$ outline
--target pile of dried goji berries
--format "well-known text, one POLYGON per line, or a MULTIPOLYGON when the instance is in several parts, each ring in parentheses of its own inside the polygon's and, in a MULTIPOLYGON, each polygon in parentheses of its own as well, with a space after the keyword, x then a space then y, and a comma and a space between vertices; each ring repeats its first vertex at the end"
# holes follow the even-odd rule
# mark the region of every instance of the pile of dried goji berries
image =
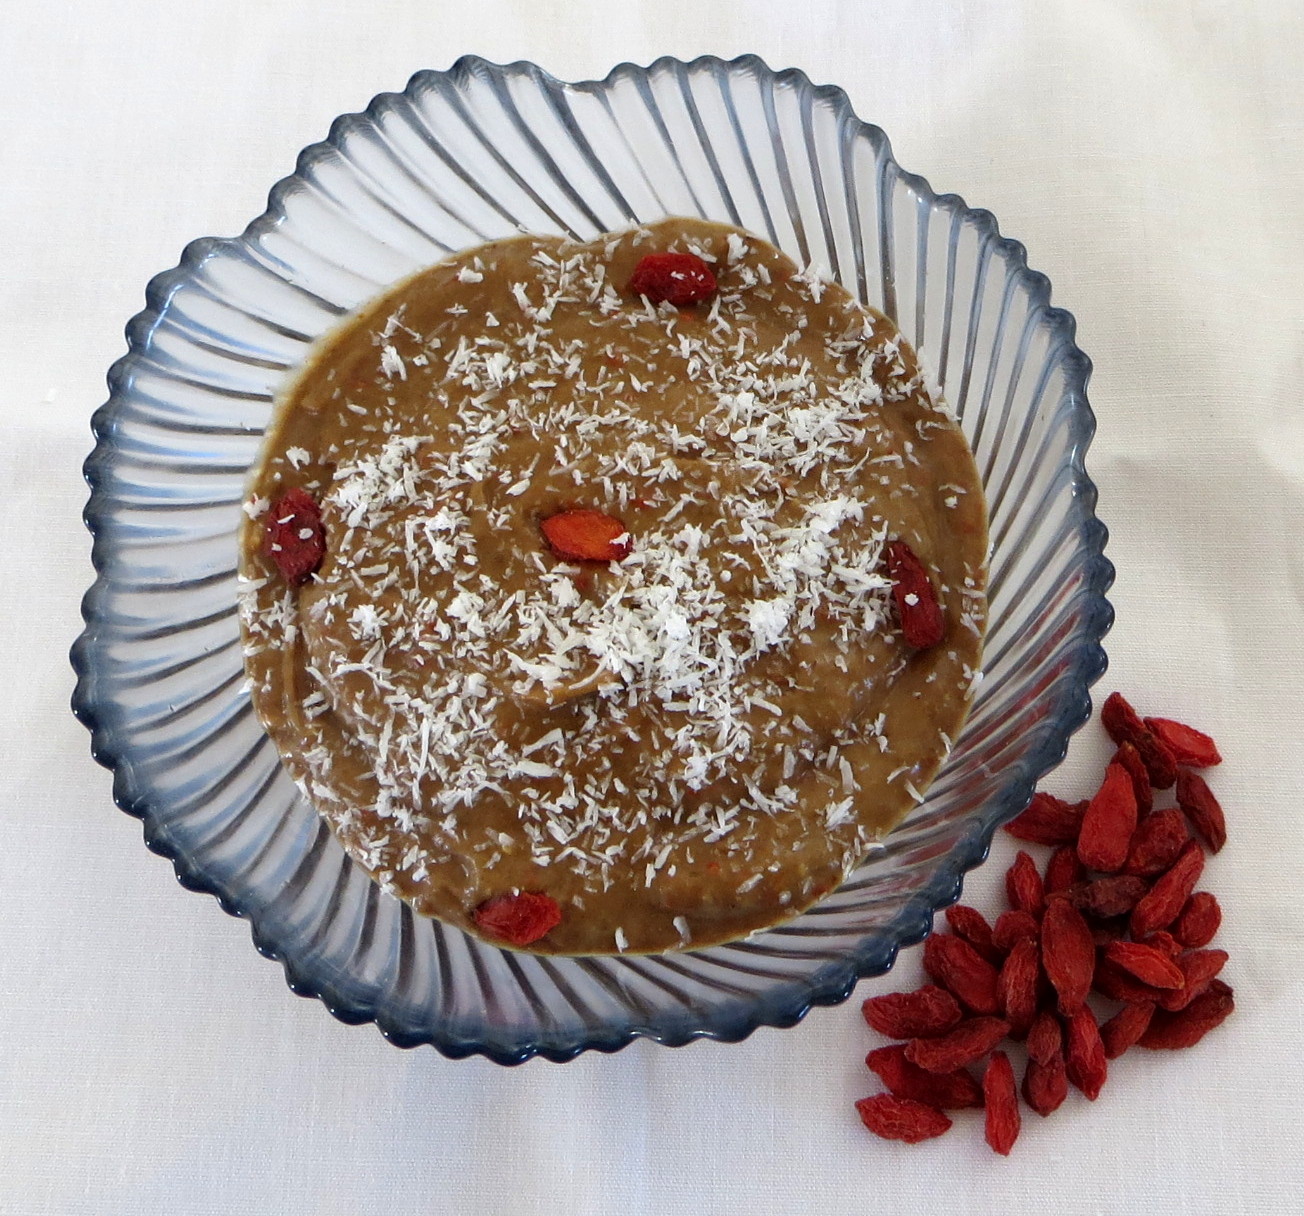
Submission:
POLYGON ((991 923, 975 908, 957 905, 946 912, 950 933, 934 933, 924 944, 923 966, 933 982, 914 992, 873 997, 863 1003, 864 1018, 877 1032, 900 1042, 871 1051, 865 1061, 888 1090, 855 1103, 864 1125, 879 1136, 913 1143, 940 1135, 952 1126, 946 1110, 984 1107, 987 1143, 1007 1155, 1019 1134, 1021 1115, 1014 1068, 1002 1045, 1007 1039, 1024 1042, 1023 1101, 1044 1117, 1066 1099, 1070 1083, 1094 1101, 1106 1080, 1107 1064, 1134 1046, 1169 1050, 1192 1046, 1233 1012, 1233 990, 1217 977, 1228 955, 1208 947, 1222 920, 1216 897, 1195 889, 1204 867, 1204 852, 1217 853, 1227 839, 1222 808, 1198 771, 1222 760, 1210 736, 1170 719, 1142 718, 1116 692, 1105 701, 1101 720, 1117 747, 1096 795, 1075 805, 1041 792, 1005 830, 1021 840, 1051 848, 1043 870, 1028 852, 1020 852, 1005 876, 1009 908, 991 923), (1175 805, 1156 807, 1155 790, 1175 789, 1175 805))

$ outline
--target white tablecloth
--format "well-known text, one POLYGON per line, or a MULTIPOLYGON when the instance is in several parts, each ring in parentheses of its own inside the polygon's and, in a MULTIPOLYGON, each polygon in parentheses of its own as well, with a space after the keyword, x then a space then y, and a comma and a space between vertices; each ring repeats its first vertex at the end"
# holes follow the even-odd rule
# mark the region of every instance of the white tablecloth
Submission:
MULTIPOLYGON (((22 1214, 458 1212, 527 1213, 1280 1213, 1304 1211, 1304 857, 1300 671, 1304 665, 1304 11, 1297 0, 736 0, 571 0, 316 0, 82 0, 21 4, 0 6, 0 335, 5 643, 0 651, 0 727, 7 771, 0 809, 0 1213, 22 1214), (874 1041, 857 1012, 860 997, 918 980, 918 949, 846 1004, 737 1045, 634 1046, 614 1056, 510 1069, 389 1047, 372 1028, 347 1028, 285 989, 279 969, 253 952, 246 927, 175 884, 168 863, 146 852, 67 709, 79 597, 91 578, 79 467, 90 446, 87 424, 146 284, 195 235, 236 233, 332 117, 470 51, 501 61, 529 57, 566 79, 601 76, 618 60, 749 52, 845 87, 861 116, 886 128, 902 163, 997 214, 1073 313, 1096 368, 1091 395, 1100 426, 1089 460, 1118 573, 1107 679, 1153 712, 1186 716, 1215 732, 1228 759, 1214 780, 1229 810, 1231 842, 1206 873, 1223 900, 1236 1017, 1193 1052, 1130 1054, 1093 1105, 1075 1095, 1051 1120, 1032 1118, 1008 1161, 987 1151, 978 1119, 915 1149, 868 1137, 850 1104, 875 1088, 860 1061, 874 1041)), ((1107 750, 1097 726, 1084 731, 1051 788, 1084 793, 1107 750)), ((1005 841, 965 891, 981 907, 995 907, 1005 841)))

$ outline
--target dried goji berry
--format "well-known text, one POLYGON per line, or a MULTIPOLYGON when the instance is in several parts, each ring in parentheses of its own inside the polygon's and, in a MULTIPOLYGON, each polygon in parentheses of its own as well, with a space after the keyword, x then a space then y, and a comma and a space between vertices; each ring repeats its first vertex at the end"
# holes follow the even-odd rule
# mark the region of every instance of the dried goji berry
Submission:
POLYGON ((871 1051, 866 1057, 866 1066, 877 1075, 894 1095, 915 1100, 940 1109, 977 1108, 983 1106, 983 1093, 979 1084, 971 1074, 962 1069, 942 1074, 931 1073, 919 1067, 907 1058, 905 1044, 893 1044, 871 1051))
POLYGON ((1089 802, 1077 843, 1078 856, 1088 868, 1109 872, 1120 870, 1126 861, 1133 833, 1137 827, 1138 811, 1132 779, 1126 768, 1112 761, 1107 768, 1104 780, 1098 792, 1089 802))
POLYGON ((1018 839, 1050 846, 1075 844, 1086 808, 1086 802, 1071 804, 1050 794, 1040 791, 1034 794, 1028 807, 1017 817, 1005 825, 1005 831, 1018 839))
POLYGON ((903 634, 908 645, 917 650, 929 649, 941 642, 945 634, 945 619, 928 572, 911 547, 903 539, 888 542, 884 550, 889 578, 892 583, 891 593, 903 634))
POLYGON ((1131 848, 1124 869, 1127 874, 1142 876, 1153 876, 1161 873, 1171 866, 1190 837, 1184 816, 1176 807, 1170 807, 1150 814, 1140 821, 1133 836, 1131 848))
POLYGON ((953 1028, 963 1019, 961 1008, 951 993, 934 985, 926 985, 915 991, 907 993, 889 993, 867 999, 862 1005, 863 1016, 871 1028, 889 1038, 906 1039, 939 1035, 953 1028))
POLYGON ((1004 1019, 982 1016, 966 1020, 945 1035, 935 1038, 911 1040, 906 1047, 906 1058, 929 1072, 948 1073, 963 1068, 984 1056, 1009 1034, 1010 1026, 1004 1019))
POLYGON ((1044 1061, 1029 1057, 1022 1086, 1023 1097, 1031 1109, 1043 1118, 1056 1111, 1068 1095, 1068 1082, 1065 1060, 1062 1052, 1057 1049, 1049 1058, 1044 1061))
POLYGON ((1128 925, 1126 916, 1103 919, 1092 919, 1090 923, 1093 941, 1097 947, 1105 946, 1112 942, 1124 939, 1128 933, 1128 925))
POLYGON ((993 1150, 1002 1155, 1008 1155, 1017 1139, 1021 1124, 1016 1086, 1012 1067, 1006 1054, 1001 1051, 994 1051, 988 1060, 983 1079, 983 1092, 985 1104, 985 1139, 993 1150))
POLYGON ((1010 1024, 1012 1037, 1022 1038, 1029 1030, 1037 1013, 1038 997, 1038 983, 1040 976, 1040 955, 1036 942, 1025 939, 1017 944, 1006 959, 999 974, 998 988, 1005 1018, 1010 1024))
POLYGON ((979 1014, 995 1014, 1000 1008, 997 986, 998 973, 993 965, 979 955, 969 943, 954 935, 934 933, 926 940, 923 955, 923 966, 930 978, 951 992, 964 1005, 979 1014))
POLYGON ((1148 1002, 1141 1002, 1133 1004, 1126 1004, 1099 1028, 1106 1059, 1116 1059, 1137 1043, 1148 1027, 1155 1011, 1155 1004, 1148 1002))
POLYGON ((689 253, 655 253, 644 255, 636 266, 628 284, 628 289, 631 293, 643 296, 655 303, 667 302, 681 309, 710 298, 717 290, 717 279, 709 264, 699 256, 689 253))
POLYGON ((528 945, 542 938, 562 921, 562 912, 558 903, 547 894, 523 891, 495 896, 478 906, 472 914, 474 922, 486 936, 516 946, 528 945))
POLYGON ((981 912, 969 906, 956 904, 947 909, 945 915, 950 927, 955 934, 968 942, 983 957, 995 965, 999 965, 1004 953, 995 947, 993 940, 991 927, 981 912))
POLYGON ((1234 991, 1220 980, 1214 979, 1206 991, 1197 996, 1184 1010, 1173 1013, 1157 1011, 1149 1027, 1139 1041, 1141 1046, 1152 1049, 1180 1049, 1192 1046, 1200 1041, 1206 1033, 1222 1023, 1234 1010, 1234 991))
POLYGON ((1108 998, 1128 1004, 1150 1003, 1157 1004, 1166 993, 1142 982, 1118 966, 1102 956, 1093 977, 1093 988, 1108 998))
POLYGON ((1129 741, 1119 746, 1113 760, 1127 770, 1132 780, 1139 815, 1143 816, 1149 813, 1153 806, 1153 791, 1148 771, 1142 758, 1135 745, 1129 741))
POLYGON ((1198 835, 1204 839, 1211 853, 1218 853, 1226 843, 1226 826, 1224 813, 1219 802, 1200 775, 1188 769, 1181 769, 1178 774, 1176 785, 1176 795, 1178 803, 1198 835))
POLYGON ((1062 1015, 1069 1016, 1082 1006, 1091 987, 1096 962, 1095 947, 1090 928, 1079 912, 1065 899, 1057 898, 1050 901, 1041 928, 1041 951, 1043 968, 1058 996, 1058 1006, 1062 1015))
POLYGON ((1075 848, 1070 845, 1065 845, 1056 849, 1047 862, 1044 881, 1044 888, 1047 896, 1066 890, 1082 880, 1085 871, 1077 855, 1075 848))
POLYGON ((1131 741, 1138 735, 1144 733, 1146 729, 1140 716, 1121 693, 1114 691, 1107 698, 1101 708, 1101 724, 1117 746, 1131 741))
POLYGON ((1192 840, 1185 847, 1170 869, 1158 878, 1148 893, 1137 903, 1131 915, 1131 930, 1134 938, 1141 938, 1158 929, 1167 928, 1178 916, 1192 892, 1204 867, 1204 855, 1198 844, 1192 840))
POLYGON ((293 586, 301 584, 320 568, 326 551, 325 536, 319 504, 306 490, 297 487, 291 489, 269 507, 265 518, 263 553, 274 563, 286 582, 293 586))
POLYGON ((1177 958, 1176 965, 1183 975, 1183 983, 1177 990, 1161 996, 1158 1003, 1161 1009, 1171 1013, 1184 1008, 1208 988, 1215 977, 1220 973, 1228 958, 1227 952, 1219 949, 1203 949, 1186 952, 1177 958))
POLYGON ((1066 1067, 1069 1080, 1091 1101, 1096 1099, 1107 1077, 1107 1066, 1104 1048, 1095 1016, 1087 1005, 1083 1004, 1072 1014, 1067 1023, 1066 1046, 1066 1067))
POLYGON ((1092 881, 1076 884, 1060 893, 1058 897, 1066 899, 1085 915, 1097 921, 1105 921, 1129 913, 1146 892, 1148 885, 1139 877, 1127 875, 1111 875, 1092 881))
POLYGON ((913 1144, 942 1135, 952 1126, 952 1120, 941 1111, 924 1103, 888 1094, 881 1094, 856 1101, 855 1106, 866 1128, 882 1138, 902 1141, 913 1144))
POLYGON ((1102 723, 1112 739, 1118 746, 1128 741, 1135 746, 1145 764, 1152 787, 1165 790, 1172 786, 1176 778, 1176 760, 1171 750, 1147 727, 1129 703, 1115 691, 1106 699, 1101 712, 1102 723))
POLYGON ((1213 739, 1208 735, 1185 724, 1169 719, 1154 717, 1145 717, 1144 723, 1158 739, 1166 745, 1173 754, 1178 764, 1196 768, 1209 767, 1221 763, 1222 758, 1213 739))
POLYGON ((1026 1043, 1027 1051, 1030 1058, 1042 1064, 1048 1063, 1055 1055, 1062 1055, 1063 1047, 1063 1035, 1059 1020, 1047 1008, 1038 1012, 1028 1033, 1026 1043))
POLYGON ((1014 862, 1008 869, 1005 877, 1007 897, 1013 909, 1024 911, 1039 919, 1045 910, 1045 895, 1043 881, 1033 858, 1024 851, 1019 851, 1014 862))
POLYGON ((1166 989, 1181 989, 1185 982, 1183 971, 1170 956, 1153 946, 1136 942, 1118 941, 1106 947, 1104 957, 1143 982, 1157 988, 1166 989))
POLYGON ((1165 953, 1169 958, 1176 959, 1182 952, 1182 946, 1170 932, 1165 930, 1160 930, 1139 940, 1144 944, 1151 946, 1165 953))
POLYGON ((616 517, 597 510, 585 508, 574 508, 560 511, 543 519, 539 526, 554 556, 566 561, 589 561, 608 562, 624 560, 632 550, 632 542, 625 524, 616 517))
POLYGON ((1172 926, 1172 934, 1181 945, 1190 948, 1198 948, 1207 945, 1217 933, 1221 923, 1221 908, 1215 896, 1208 892, 1196 892, 1189 898, 1172 926))
POLYGON ((1145 765, 1153 789, 1167 789, 1172 787, 1176 779, 1177 765, 1172 753, 1157 737, 1147 731, 1133 741, 1145 765))
POLYGON ((1039 940, 1040 928, 1037 919, 1027 912, 1019 910, 1009 910, 1000 914, 993 926, 993 943, 1000 950, 1007 953, 1013 949, 1020 940, 1028 939, 1035 941, 1039 940))

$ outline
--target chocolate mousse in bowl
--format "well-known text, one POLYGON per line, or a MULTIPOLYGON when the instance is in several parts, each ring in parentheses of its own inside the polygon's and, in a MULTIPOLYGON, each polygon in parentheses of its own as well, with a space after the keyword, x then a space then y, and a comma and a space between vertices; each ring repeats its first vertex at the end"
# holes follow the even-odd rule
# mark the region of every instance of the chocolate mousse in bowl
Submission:
POLYGON ((322 339, 282 397, 245 505, 241 576, 245 656, 255 707, 289 770, 349 853, 383 886, 417 910, 499 945, 551 954, 653 953, 731 941, 794 916, 826 894, 920 800, 962 726, 979 670, 985 615, 986 514, 980 481, 965 439, 891 322, 748 232, 700 220, 670 219, 582 244, 551 237, 517 237, 466 250, 392 287, 322 339))

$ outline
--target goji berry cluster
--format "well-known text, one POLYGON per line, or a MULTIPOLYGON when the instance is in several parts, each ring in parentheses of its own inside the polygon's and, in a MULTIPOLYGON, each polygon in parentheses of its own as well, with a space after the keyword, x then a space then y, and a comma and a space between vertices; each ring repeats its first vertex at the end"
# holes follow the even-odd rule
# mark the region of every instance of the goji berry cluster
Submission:
POLYGON ((923 966, 933 982, 913 992, 870 997, 861 1009, 870 1028, 900 1042, 871 1051, 865 1061, 888 1090, 855 1103, 865 1127, 879 1136, 913 1143, 940 1135, 952 1126, 947 1110, 984 1107, 986 1140, 996 1152, 1008 1155, 1020 1131, 1021 1115, 1013 1065, 1000 1045, 1008 1039, 1025 1043, 1022 1099, 1036 1114, 1047 1116, 1064 1102, 1071 1084, 1094 1101, 1107 1078, 1107 1063, 1136 1045, 1154 1049, 1190 1048, 1234 1010, 1233 990, 1219 978, 1227 952, 1208 947, 1222 920, 1214 895, 1196 889, 1207 852, 1218 853, 1227 839, 1223 809, 1198 771, 1222 761, 1210 736, 1169 718, 1141 718, 1118 692, 1102 706, 1102 723, 1117 747, 1095 796, 1074 804, 1039 791, 1026 810, 1005 828, 1014 838, 1052 849, 1043 869, 1023 850, 1006 872, 1007 908, 991 923, 973 907, 958 905, 946 911, 950 933, 935 933, 924 943, 923 966), (1174 806, 1156 807, 1155 790, 1175 789, 1174 806), (970 1069, 982 1063, 981 1081, 970 1069))

